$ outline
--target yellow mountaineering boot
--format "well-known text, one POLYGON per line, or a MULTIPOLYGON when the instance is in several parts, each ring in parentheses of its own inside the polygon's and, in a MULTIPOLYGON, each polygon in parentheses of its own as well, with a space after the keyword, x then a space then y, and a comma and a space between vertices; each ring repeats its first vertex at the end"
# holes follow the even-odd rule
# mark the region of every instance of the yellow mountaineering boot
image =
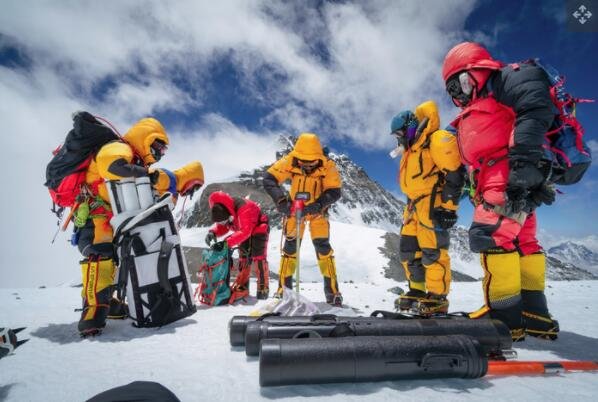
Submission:
POLYGON ((83 282, 82 296, 83 300, 83 309, 78 326, 78 330, 82 336, 93 335, 99 334, 105 325, 110 306, 109 305, 112 294, 112 289, 115 273, 115 267, 112 259, 102 259, 98 257, 91 257, 88 259, 81 261, 82 276, 83 282))
POLYGON ((409 289, 406 293, 399 296, 395 301, 395 309, 399 311, 406 312, 415 312, 420 300, 426 297, 425 287, 425 283, 421 282, 417 282, 409 281, 409 289))
POLYGON ((526 334, 532 336, 542 339, 551 340, 557 340, 559 329, 559 323, 551 317, 548 308, 546 298, 544 294, 545 284, 545 274, 546 264, 545 255, 541 252, 520 257, 521 275, 521 281, 522 313, 526 334))
POLYGON ((322 257, 318 255, 318 265, 324 280, 324 291, 327 303, 337 307, 342 307, 343 298, 338 289, 338 284, 336 274, 336 267, 334 257, 331 252, 327 255, 322 257))
POLYGON ((440 295, 428 292, 426 296, 420 299, 417 306, 417 313, 423 315, 444 314, 448 313, 449 302, 446 297, 446 295, 440 295))
POLYGON ((293 275, 295 274, 296 266, 296 256, 283 254, 281 257, 279 272, 279 285, 275 297, 282 298, 283 288, 284 287, 292 289, 293 283, 293 275))

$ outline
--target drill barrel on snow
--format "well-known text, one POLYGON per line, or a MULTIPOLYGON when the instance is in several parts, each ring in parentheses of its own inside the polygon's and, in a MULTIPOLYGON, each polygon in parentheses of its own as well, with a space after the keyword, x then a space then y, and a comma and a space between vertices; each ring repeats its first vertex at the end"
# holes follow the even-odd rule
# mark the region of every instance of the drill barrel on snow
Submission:
POLYGON ((444 336, 374 336, 309 339, 264 339, 260 347, 260 386, 267 386, 320 383, 377 381, 407 379, 456 378, 479 378, 486 374, 488 367, 488 360, 480 343, 472 337, 465 335, 448 335, 444 336))
POLYGON ((503 323, 497 320, 472 320, 464 317, 446 316, 441 316, 434 318, 419 318, 404 314, 375 311, 370 317, 346 317, 327 314, 308 316, 265 316, 261 317, 237 316, 232 317, 229 323, 230 342, 232 346, 245 346, 247 355, 257 355, 259 351, 259 345, 262 340, 274 338, 284 339, 299 338, 329 337, 333 338, 353 336, 378 336, 451 335, 462 334, 471 336, 478 340, 486 356, 493 358, 499 358, 512 347, 512 339, 508 327, 503 323))
POLYGON ((260 342, 266 339, 326 338, 377 336, 414 336, 467 335, 473 337, 479 342, 484 355, 490 358, 502 358, 503 351, 511 349, 512 343, 511 337, 508 327, 498 320, 473 320, 465 318, 439 318, 387 319, 372 317, 337 318, 333 316, 329 318, 321 317, 308 322, 292 322, 283 323, 277 322, 259 321, 248 323, 245 336, 246 355, 257 356, 259 352, 260 342))

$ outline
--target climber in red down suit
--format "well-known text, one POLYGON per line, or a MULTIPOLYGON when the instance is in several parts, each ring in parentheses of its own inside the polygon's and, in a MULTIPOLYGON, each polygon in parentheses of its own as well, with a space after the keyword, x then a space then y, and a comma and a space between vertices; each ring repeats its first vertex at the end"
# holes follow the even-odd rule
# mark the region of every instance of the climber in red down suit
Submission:
POLYGON ((229 248, 239 247, 239 274, 231 290, 232 294, 230 302, 248 295, 249 291, 249 280, 252 266, 255 268, 257 279, 257 299, 267 299, 269 292, 269 271, 267 257, 267 251, 269 231, 268 216, 262 213, 259 205, 251 200, 232 196, 222 191, 216 191, 209 196, 209 204, 211 215, 211 219, 215 224, 208 233, 205 240, 208 245, 216 242, 217 238, 233 231, 225 240, 229 248))

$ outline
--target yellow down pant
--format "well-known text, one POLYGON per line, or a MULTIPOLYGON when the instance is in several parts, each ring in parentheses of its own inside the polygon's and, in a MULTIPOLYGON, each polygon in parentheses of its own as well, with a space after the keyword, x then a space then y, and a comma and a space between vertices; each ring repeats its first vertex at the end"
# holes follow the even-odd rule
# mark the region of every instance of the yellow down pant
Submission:
POLYGON ((112 259, 90 259, 81 260, 82 279, 83 287, 81 295, 84 300, 84 313, 83 320, 89 320, 95 318, 98 307, 102 307, 107 308, 110 300, 112 287, 115 277, 115 267, 112 259))
MULTIPOLYGON (((302 240, 306 225, 309 225, 309 229, 311 237, 317 256, 319 268, 324 279, 325 291, 328 294, 339 294, 334 253, 329 241, 330 231, 330 225, 327 217, 323 215, 310 215, 303 219, 300 226, 300 235, 302 240)), ((292 287, 292 278, 296 269, 296 260, 297 246, 296 242, 297 230, 297 225, 295 217, 289 217, 285 223, 284 231, 285 239, 279 272, 280 280, 279 287, 280 292, 283 286, 292 287)))
POLYGON ((450 288, 451 277, 450 258, 448 253, 449 241, 449 234, 447 230, 435 229, 430 216, 430 196, 426 196, 415 203, 411 203, 404 209, 403 224, 400 235, 399 256, 409 282, 410 289, 415 289, 440 295, 447 295, 450 288))

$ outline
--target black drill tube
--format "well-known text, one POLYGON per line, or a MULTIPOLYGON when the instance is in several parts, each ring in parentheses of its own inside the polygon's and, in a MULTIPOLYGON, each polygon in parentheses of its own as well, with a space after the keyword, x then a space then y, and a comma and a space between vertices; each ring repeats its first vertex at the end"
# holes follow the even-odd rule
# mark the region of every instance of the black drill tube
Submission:
POLYGON ((476 339, 465 335, 449 335, 445 336, 403 336, 326 338, 312 339, 266 339, 262 341, 260 349, 260 386, 347 382, 366 382, 407 379, 458 378, 479 378, 487 373, 488 361, 480 344, 476 339))
MULTIPOLYGON (((233 316, 229 322, 228 326, 231 346, 244 346, 246 329, 249 323, 258 321, 271 323, 273 325, 296 325, 309 324, 313 322, 324 323, 334 323, 339 324, 347 322, 349 320, 367 320, 375 319, 412 320, 413 316, 406 314, 381 311, 374 311, 371 316, 338 316, 331 314, 318 314, 311 316, 282 316, 270 313, 259 317, 247 316, 233 316)), ((456 318, 447 316, 447 319, 456 318)))
POLYGON ((275 325, 279 324, 283 325, 308 323, 316 321, 319 322, 344 322, 349 319, 372 318, 370 317, 346 317, 323 314, 325 315, 303 316, 291 316, 265 315, 260 317, 242 316, 233 316, 229 322, 228 326, 229 328, 230 342, 231 346, 245 346, 245 336, 247 325, 252 322, 267 322, 275 325))
POLYGON ((338 320, 283 323, 279 322, 257 321, 248 323, 246 328, 245 341, 246 355, 251 356, 258 356, 260 342, 265 339, 286 339, 297 338, 363 336, 421 336, 444 335, 468 335, 476 339, 480 344, 485 355, 491 358, 498 358, 502 355, 502 351, 512 348, 512 339, 508 327, 503 323, 497 320, 482 319, 478 320, 463 318, 446 318, 408 319, 398 320, 367 317, 355 317, 338 320))

